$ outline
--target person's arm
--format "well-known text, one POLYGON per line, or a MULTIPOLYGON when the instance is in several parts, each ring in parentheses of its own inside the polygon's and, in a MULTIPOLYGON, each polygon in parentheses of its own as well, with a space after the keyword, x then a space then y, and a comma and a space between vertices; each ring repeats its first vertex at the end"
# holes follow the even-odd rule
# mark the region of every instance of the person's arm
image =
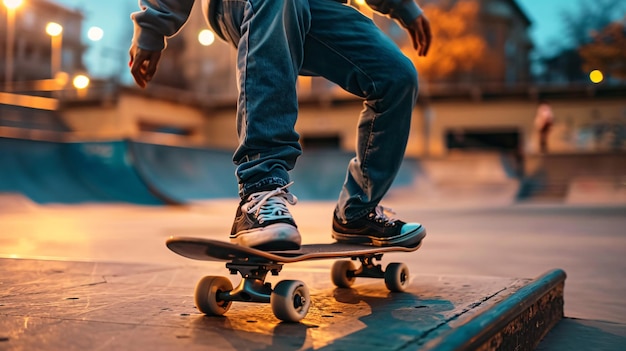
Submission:
POLYGON ((166 45, 166 38, 176 34, 188 19, 194 0, 139 0, 140 11, 132 13, 131 17, 134 23, 134 34, 131 47, 129 52, 130 56, 129 66, 136 83, 141 87, 145 87, 152 78, 156 72, 161 53, 166 45))
POLYGON ((366 0, 366 3, 374 10, 387 15, 396 20, 408 31, 413 43, 413 47, 417 50, 419 56, 426 56, 430 47, 432 39, 432 35, 429 22, 422 10, 414 0, 366 0))

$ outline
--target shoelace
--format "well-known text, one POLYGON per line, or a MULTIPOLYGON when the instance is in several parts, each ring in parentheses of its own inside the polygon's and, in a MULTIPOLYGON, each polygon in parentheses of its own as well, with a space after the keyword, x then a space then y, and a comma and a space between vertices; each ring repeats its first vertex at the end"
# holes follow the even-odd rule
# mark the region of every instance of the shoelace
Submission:
POLYGON ((297 197, 294 195, 284 190, 293 184, 292 182, 282 187, 280 187, 272 191, 255 193, 250 196, 248 202, 241 209, 250 214, 255 213, 255 216, 260 223, 273 220, 291 218, 286 202, 292 205, 297 204, 297 197))
POLYGON ((395 225, 396 218, 389 216, 397 214, 391 209, 379 205, 375 208, 375 212, 373 213, 374 217, 375 220, 381 223, 384 223, 385 226, 391 226, 395 225))

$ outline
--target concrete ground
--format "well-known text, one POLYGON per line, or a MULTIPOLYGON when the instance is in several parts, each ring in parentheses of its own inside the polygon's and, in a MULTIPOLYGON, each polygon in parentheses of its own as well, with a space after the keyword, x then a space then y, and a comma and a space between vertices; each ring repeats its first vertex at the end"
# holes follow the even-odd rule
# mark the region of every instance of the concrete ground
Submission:
POLYGON ((212 349, 226 350, 299 349, 351 349, 358 345, 364 350, 417 348, 506 297, 526 283, 521 279, 482 277, 447 277, 415 274, 406 294, 390 294, 381 281, 363 280, 352 289, 335 289, 328 280, 328 271, 302 267, 288 267, 279 279, 300 279, 310 286, 313 306, 301 323, 281 323, 272 315, 270 305, 235 303, 224 317, 206 317, 193 306, 193 288, 196 280, 206 274, 226 274, 222 264, 177 267, 159 265, 0 259, 0 270, 8 290, 3 293, 0 326, 0 336, 5 338, 8 349, 86 350, 93 349, 135 350, 142 349, 162 350, 181 349, 199 350, 212 349))
MULTIPOLYGON (((258 349, 295 342, 290 348, 320 348, 340 342, 354 343, 386 325, 395 330, 420 325, 412 313, 402 316, 404 308, 428 308, 437 315, 421 314, 431 324, 470 315, 473 311, 462 306, 471 306, 483 296, 496 293, 554 268, 564 269, 568 276, 565 286, 565 318, 539 347, 546 350, 555 350, 573 335, 588 333, 609 344, 607 350, 626 343, 626 304, 623 299, 626 289, 624 274, 626 270, 626 208, 618 206, 584 206, 492 204, 478 201, 457 206, 434 207, 398 198, 385 204, 395 209, 399 218, 418 220, 426 225, 428 233, 421 250, 411 255, 389 255, 390 259, 406 262, 413 275, 409 296, 420 296, 419 301, 389 295, 379 281, 362 280, 348 293, 334 290, 327 277, 331 261, 313 261, 285 266, 281 279, 293 277, 307 281, 318 304, 300 327, 286 326, 267 319, 267 305, 234 304, 226 319, 208 321, 198 316, 191 300, 196 279, 209 274, 227 275, 222 263, 209 263, 187 260, 168 251, 163 242, 170 236, 197 236, 226 239, 237 200, 216 200, 189 208, 145 207, 123 205, 37 206, 17 199, 0 202, 0 254, 5 272, 0 281, 0 311, 4 316, 1 329, 26 331, 25 325, 52 333, 66 332, 79 327, 81 333, 90 333, 93 323, 103 319, 113 323, 106 348, 116 345, 114 335, 124 335, 124 323, 145 323, 132 335, 148 340, 162 340, 153 335, 172 334, 185 345, 227 345, 226 349, 258 349), (75 298, 82 287, 102 284, 102 277, 107 277, 107 284, 127 288, 121 301, 108 301, 106 309, 75 298), (30 313, 21 296, 29 296, 29 289, 52 284, 49 309, 30 313), (154 313, 166 317, 166 324, 150 325, 139 306, 164 309, 154 313), (466 301, 448 306, 429 306, 429 295, 443 301, 446 290, 453 301, 466 301), (210 331, 199 340, 189 333, 199 330, 210 331), (31 276, 6 275, 7 271, 20 272, 19 266, 31 276), (74 304, 76 308, 69 316, 63 304, 74 304), (42 323, 53 315, 57 323, 42 323), (146 272, 153 272, 148 282, 146 272), (58 282, 73 282, 69 286, 58 282)), ((330 242, 329 225, 333 202, 302 202, 291 209, 306 243, 330 242)), ((29 339, 32 343, 21 346, 41 346, 45 340, 29 339)))

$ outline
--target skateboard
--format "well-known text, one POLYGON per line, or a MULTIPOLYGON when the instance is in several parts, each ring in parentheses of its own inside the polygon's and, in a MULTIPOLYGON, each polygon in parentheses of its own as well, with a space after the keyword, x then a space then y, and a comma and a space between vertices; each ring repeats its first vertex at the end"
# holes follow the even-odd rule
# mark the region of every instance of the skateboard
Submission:
POLYGON ((409 284, 409 269, 404 263, 389 263, 383 271, 381 264, 375 262, 382 259, 383 254, 393 252, 410 252, 419 250, 425 231, 418 243, 411 247, 379 247, 337 243, 302 245, 299 250, 279 251, 263 251, 216 240, 187 237, 170 237, 166 243, 167 247, 175 253, 191 259, 209 261, 226 261, 226 268, 234 275, 239 274, 242 278, 238 286, 234 288, 230 280, 222 276, 205 276, 196 285, 194 297, 197 308, 207 315, 220 316, 226 313, 234 302, 246 302, 269 303, 275 316, 282 321, 291 322, 298 322, 306 316, 311 303, 309 291, 305 283, 298 280, 285 280, 278 282, 273 289, 270 282, 264 282, 268 273, 277 277, 284 264, 309 260, 335 259, 339 258, 348 260, 339 260, 334 263, 331 270, 331 280, 338 288, 350 288, 358 277, 376 278, 383 279, 387 288, 393 292, 403 292, 409 284), (357 269, 353 261, 360 261, 360 265, 357 269))

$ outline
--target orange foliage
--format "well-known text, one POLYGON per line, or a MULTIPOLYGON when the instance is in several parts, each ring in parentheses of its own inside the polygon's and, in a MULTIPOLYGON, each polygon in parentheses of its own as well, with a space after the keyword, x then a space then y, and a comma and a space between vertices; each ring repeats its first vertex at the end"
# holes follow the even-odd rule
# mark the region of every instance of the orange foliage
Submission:
POLYGON ((584 61, 583 68, 586 71, 597 69, 615 78, 626 79, 626 26, 624 23, 614 22, 603 29, 601 32, 594 36, 594 40, 590 43, 580 47, 579 52, 584 61))
POLYGON ((480 62, 485 53, 486 43, 475 27, 478 18, 479 6, 478 2, 474 0, 464 0, 456 2, 449 10, 431 4, 425 5, 423 9, 431 24, 433 35, 433 41, 427 57, 418 57, 414 49, 408 45, 402 48, 404 52, 414 63, 418 69, 421 77, 429 81, 442 80, 452 77, 457 74, 470 71, 480 62))

